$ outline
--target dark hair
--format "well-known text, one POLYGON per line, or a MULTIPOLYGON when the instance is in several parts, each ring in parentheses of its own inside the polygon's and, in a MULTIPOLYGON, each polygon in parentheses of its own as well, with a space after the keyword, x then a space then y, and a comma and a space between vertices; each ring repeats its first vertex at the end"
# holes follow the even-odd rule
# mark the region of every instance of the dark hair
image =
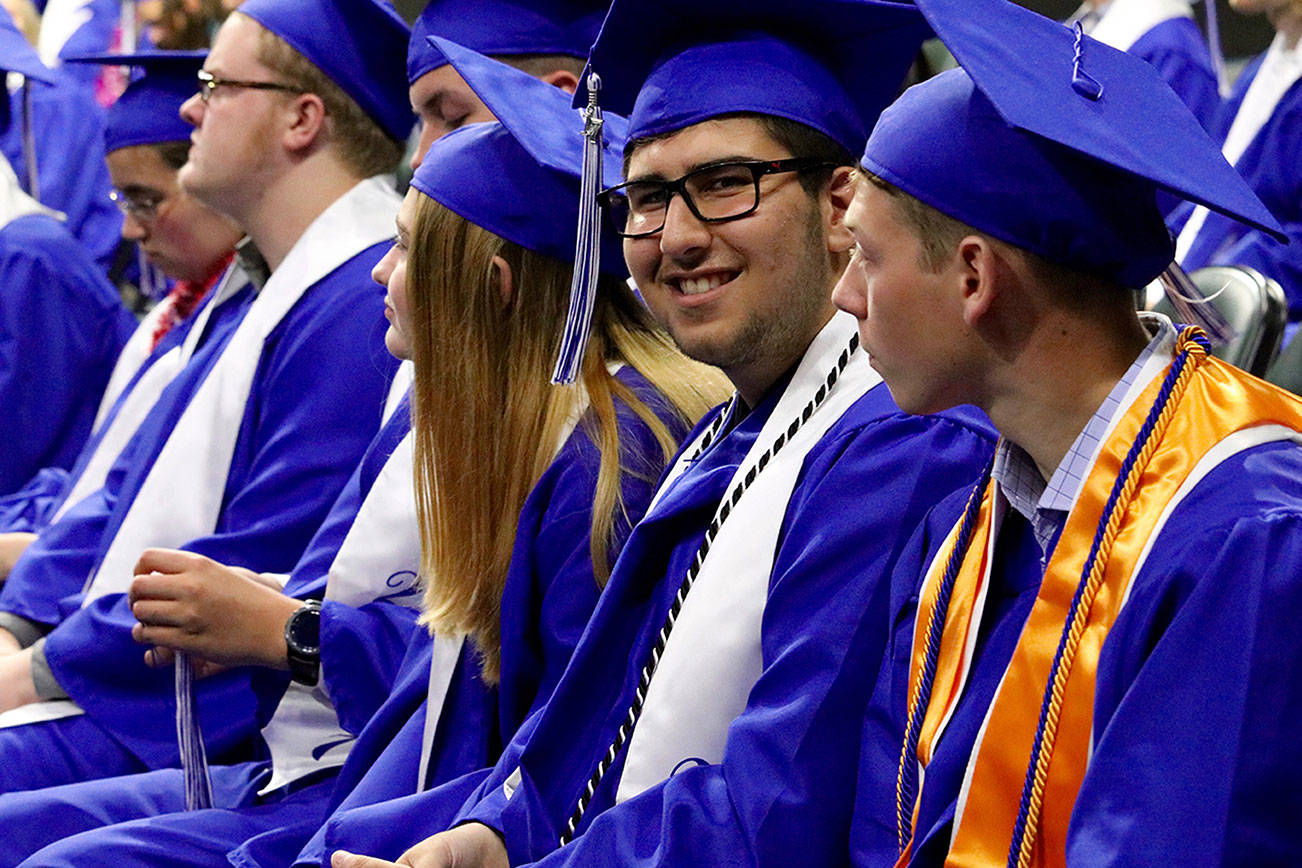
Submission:
MULTIPOLYGON (((799 173, 800 183, 807 193, 814 195, 828 182, 835 167, 855 165, 856 160, 846 148, 825 134, 803 123, 772 115, 752 112, 738 112, 719 115, 711 119, 747 118, 756 120, 770 137, 795 157, 809 158, 830 164, 828 168, 799 173)), ((631 157, 641 147, 676 135, 680 129, 629 140, 624 149, 624 169, 626 174, 631 157)))

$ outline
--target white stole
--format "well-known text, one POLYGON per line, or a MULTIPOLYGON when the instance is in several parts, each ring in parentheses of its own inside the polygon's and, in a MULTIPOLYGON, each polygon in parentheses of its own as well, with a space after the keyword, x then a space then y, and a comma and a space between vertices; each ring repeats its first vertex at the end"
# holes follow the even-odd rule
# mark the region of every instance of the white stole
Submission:
MULTIPOLYGON (((1250 84, 1225 140, 1222 152, 1228 162, 1236 167, 1243 155, 1272 116, 1281 99, 1302 76, 1302 44, 1292 49, 1285 48, 1283 34, 1277 34, 1250 84)), ((1203 227, 1209 213, 1205 206, 1197 206, 1177 237, 1175 259, 1178 263, 1187 256, 1203 227)))
MULTIPOLYGON (((173 347, 149 367, 125 396, 116 414, 103 432, 89 461, 56 511, 54 521, 60 519, 72 506, 103 487, 110 469, 156 403, 164 390, 185 367, 215 308, 250 283, 248 276, 237 262, 228 268, 212 292, 212 299, 198 315, 184 345, 173 347)), ((112 401, 107 392, 95 425, 97 431, 112 401)), ((132 341, 143 332, 152 320, 147 319, 133 336, 132 341)), ((115 378, 123 364, 121 357, 113 373, 115 378)), ((152 329, 145 336, 152 338, 152 329)))
POLYGON ((1098 23, 1088 32, 1091 37, 1119 50, 1128 52, 1138 39, 1163 22, 1177 18, 1193 18, 1193 11, 1187 0, 1111 0, 1098 23))
POLYGON ((169 296, 158 302, 141 321, 119 353, 97 411, 92 430, 98 430, 115 402, 150 355, 154 334, 164 317, 170 316, 175 301, 169 296))
MULTIPOLYGON (((689 758, 711 763, 720 762, 729 725, 741 713, 762 668, 760 630, 779 533, 805 457, 857 399, 881 381, 862 350, 856 350, 828 398, 754 480, 719 531, 672 630, 629 743, 615 802, 622 802, 669 777, 680 762, 689 758)), ((750 450, 731 480, 728 491, 748 474, 777 437, 806 406, 846 348, 857 324, 850 315, 838 312, 815 338, 750 450)))
MULTIPOLYGON (((419 607, 420 597, 415 591, 420 558, 420 541, 413 486, 412 437, 410 431, 393 451, 368 492, 328 572, 324 599, 357 608, 383 596, 400 595, 396 600, 408 606, 419 607)), ((355 737, 342 729, 323 679, 314 688, 292 682, 262 733, 272 756, 273 776, 261 792, 268 793, 317 770, 343 764, 355 737), (334 746, 314 756, 317 750, 327 745, 334 746)))
MULTIPOLYGON (((217 361, 181 415, 135 497, 103 560, 87 582, 84 605, 106 594, 126 592, 136 560, 146 547, 176 547, 212 531, 220 512, 229 465, 265 339, 308 289, 361 251, 390 237, 399 200, 387 178, 377 177, 362 181, 328 207, 309 227, 265 284, 217 361)), ((206 322, 197 320, 186 340, 183 355, 196 342, 206 322)))

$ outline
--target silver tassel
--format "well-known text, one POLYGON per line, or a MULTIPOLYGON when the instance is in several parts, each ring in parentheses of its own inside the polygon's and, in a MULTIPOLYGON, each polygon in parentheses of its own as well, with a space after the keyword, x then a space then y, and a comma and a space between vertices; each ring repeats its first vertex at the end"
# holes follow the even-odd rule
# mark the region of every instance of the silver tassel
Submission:
POLYGON ((31 81, 24 76, 21 90, 22 96, 22 148, 27 177, 27 192, 31 197, 39 202, 41 198, 38 170, 38 160, 33 131, 31 81))
POLYGON ((596 198, 602 187, 602 129, 604 121, 598 99, 601 81, 597 73, 590 73, 588 79, 588 104, 584 114, 585 126, 583 134, 585 140, 582 168, 577 239, 570 298, 565 328, 551 380, 552 384, 571 384, 578 378, 587 344, 593 310, 600 263, 601 214, 596 198))
POLYGON ((1201 327, 1213 346, 1223 346, 1236 335, 1225 318, 1212 302, 1194 283, 1179 265, 1173 262, 1158 278, 1164 292, 1176 314, 1176 321, 1201 327))
POLYGON ((213 806, 212 784, 201 731, 194 703, 194 667, 189 655, 178 651, 175 658, 176 726, 184 783, 186 810, 191 811, 207 809, 213 806))

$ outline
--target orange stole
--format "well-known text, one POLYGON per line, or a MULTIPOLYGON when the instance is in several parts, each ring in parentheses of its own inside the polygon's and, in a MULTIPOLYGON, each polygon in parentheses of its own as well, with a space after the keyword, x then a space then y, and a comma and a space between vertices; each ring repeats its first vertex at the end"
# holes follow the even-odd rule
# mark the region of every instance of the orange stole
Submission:
MULTIPOLYGON (((1104 568, 1102 583, 1090 608, 1074 663, 1066 679, 1060 719, 1043 789, 1043 810, 1039 827, 1027 830, 1035 839, 1030 865, 1065 866, 1066 835, 1072 809, 1089 761, 1096 665, 1106 636, 1120 611, 1137 562, 1164 509, 1203 455, 1235 431, 1271 423, 1302 431, 1302 401, 1213 358, 1190 358, 1187 387, 1146 466, 1137 468, 1138 485, 1128 505, 1123 502, 1120 528, 1104 568)), ((1006 865, 1051 666, 1090 550, 1119 471, 1160 390, 1163 377, 1157 377, 1126 412, 1102 448, 1068 518, 995 699, 970 773, 968 795, 946 865, 974 868, 1006 865)), ((933 753, 939 729, 961 695, 968 667, 968 637, 978 626, 973 617, 975 602, 988 580, 993 483, 986 489, 978 520, 955 583, 944 628, 934 685, 919 737, 918 760, 924 770, 933 753)), ((909 686, 910 714, 916 705, 927 627, 936 603, 939 582, 956 541, 955 528, 930 566, 917 612, 909 686)), ((898 864, 907 864, 913 844, 909 841, 898 864)))

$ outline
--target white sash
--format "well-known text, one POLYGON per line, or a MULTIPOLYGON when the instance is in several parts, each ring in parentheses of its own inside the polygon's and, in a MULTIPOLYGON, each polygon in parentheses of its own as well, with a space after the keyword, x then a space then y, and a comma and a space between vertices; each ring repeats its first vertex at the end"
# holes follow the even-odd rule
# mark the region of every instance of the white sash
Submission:
MULTIPOLYGON (((415 590, 420 557, 420 542, 413 487, 412 436, 408 433, 389 457, 364 500, 328 572, 325 599, 358 608, 382 596, 397 595, 395 601, 414 607, 420 605, 419 593, 401 594, 404 590, 415 590)), ((267 793, 319 769, 340 765, 346 757, 354 737, 341 728, 323 679, 314 687, 291 683, 262 734, 272 756, 273 776, 261 792, 267 793), (331 743, 335 746, 314 757, 314 752, 331 743)))
POLYGON ((1186 0, 1112 0, 1094 28, 1089 31, 1090 36, 1121 51, 1128 51, 1138 39, 1163 22, 1177 18, 1193 18, 1192 8, 1186 0))
MULTIPOLYGON (((204 331, 214 308, 246 286, 250 279, 237 263, 230 266, 212 292, 213 297, 198 315, 183 346, 173 347, 144 372, 129 393, 124 397, 117 413, 104 431, 88 463, 55 513, 54 520, 59 520, 73 505, 102 488, 113 464, 157 402, 162 392, 183 369, 194 351, 199 335, 204 331)), ((110 404, 108 394, 100 409, 101 418, 110 404)), ((96 422, 96 430, 102 421, 100 417, 96 422)), ((122 364, 121 358, 113 376, 122 364)), ((143 325, 136 334, 145 330, 143 325)))
MULTIPOLYGON (((691 758, 714 764, 721 760, 728 727, 741 712, 761 669, 760 629, 779 532, 804 459, 832 425, 867 391, 881 382, 862 351, 856 351, 828 398, 750 485, 718 533, 670 634, 630 742, 616 797, 619 803, 668 778, 682 760, 691 758)), ((744 478, 775 439, 807 405, 847 345, 857 325, 852 316, 838 312, 815 338, 744 461, 740 464, 727 490, 744 478)))
MULTIPOLYGON (((1276 34, 1246 93, 1225 140, 1222 151, 1227 161, 1235 166, 1274 113, 1281 99, 1302 76, 1302 44, 1292 49, 1286 49, 1284 34, 1276 34)), ((1175 259, 1178 263, 1187 256, 1204 225, 1209 213, 1206 207, 1198 206, 1194 210, 1177 238, 1175 259)))
POLYGON ((150 355, 153 336, 165 316, 169 316, 175 305, 170 295, 158 302, 141 321, 120 352, 116 361, 97 411, 92 430, 98 430, 115 402, 150 355))
MULTIPOLYGON (((85 604, 106 594, 125 592, 132 578, 132 569, 142 550, 149 547, 176 547, 212 531, 220 511, 229 465, 264 341, 304 292, 359 252, 390 237, 399 200, 387 178, 379 177, 362 181, 326 209, 305 232, 259 293, 223 352, 181 416, 134 499, 101 564, 91 577, 85 595, 85 604)), ((186 346, 197 340, 204 323, 196 322, 187 338, 186 346)))

